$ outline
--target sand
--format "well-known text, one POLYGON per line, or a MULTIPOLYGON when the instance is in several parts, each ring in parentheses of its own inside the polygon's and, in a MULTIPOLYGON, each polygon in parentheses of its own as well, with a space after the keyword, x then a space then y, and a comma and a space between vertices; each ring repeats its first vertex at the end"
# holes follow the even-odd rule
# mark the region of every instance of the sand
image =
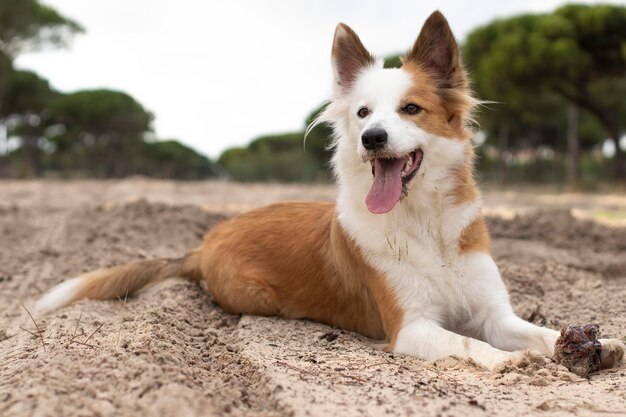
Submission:
MULTIPOLYGON (((430 415, 435 416, 626 415, 626 368, 603 371, 584 380, 553 364, 533 364, 495 374, 452 358, 433 363, 381 352, 378 345, 365 337, 312 322, 224 314, 204 290, 189 282, 169 280, 125 300, 83 301, 48 315, 35 317, 41 334, 20 304, 30 305, 45 289, 77 273, 138 259, 179 255, 198 244, 205 230, 231 214, 279 199, 333 199, 333 189, 322 186, 237 185, 211 182, 182 183, 134 179, 117 182, 0 182, 0 416, 329 416, 430 415)), ((626 230, 572 217, 571 210, 625 209, 624 196, 587 196, 567 199, 523 193, 516 197, 490 190, 485 199, 491 212, 506 211, 507 216, 489 217, 494 253, 510 291, 515 310, 527 320, 554 328, 567 324, 600 323, 602 336, 623 338, 626 333, 626 230), (523 207, 510 203, 524 201, 523 207)))

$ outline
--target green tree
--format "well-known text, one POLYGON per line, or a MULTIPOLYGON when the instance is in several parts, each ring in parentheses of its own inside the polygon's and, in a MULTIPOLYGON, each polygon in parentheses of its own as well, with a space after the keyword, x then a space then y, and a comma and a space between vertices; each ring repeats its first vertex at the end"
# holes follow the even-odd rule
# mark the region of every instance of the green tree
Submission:
POLYGON ((42 4, 37 0, 3 0, 0 4, 0 49, 8 58, 13 59, 21 52, 49 47, 60 47, 67 46, 73 35, 85 31, 78 23, 60 14, 52 8, 42 4))
POLYGON ((25 51, 32 51, 50 47, 66 47, 73 35, 85 31, 78 23, 60 14, 50 7, 42 4, 37 0, 1 0, 0 5, 0 124, 6 118, 9 113, 15 113, 14 109, 5 109, 7 91, 10 80, 14 71, 12 63, 18 54, 25 51))
POLYGON ((131 96, 123 92, 106 89, 99 89, 95 90, 84 90, 69 94, 59 96, 49 105, 59 122, 66 123, 73 129, 81 133, 87 133, 95 136, 95 140, 107 140, 109 135, 134 138, 150 130, 150 126, 153 116, 139 103, 131 96))
MULTIPOLYGON (((74 35, 85 31, 78 23, 60 14, 51 7, 42 4, 37 0, 1 0, 0 5, 0 104, 5 93, 3 87, 7 85, 7 80, 12 70, 12 62, 19 53, 26 51, 31 51, 51 47, 66 47, 74 35)), ((0 117, 4 114, 0 106, 0 117)))
POLYGON ((54 139, 58 149, 64 153, 65 165, 70 164, 69 160, 76 160, 79 164, 78 169, 88 172, 93 172, 93 167, 101 166, 100 176, 115 177, 127 175, 132 165, 130 159, 133 155, 129 151, 137 142, 142 142, 145 134, 151 130, 152 114, 133 98, 126 93, 105 89, 81 91, 65 95, 60 95, 49 104, 54 122, 65 125, 65 132, 54 139))
POLYGON ((21 143, 19 148, 20 162, 17 169, 21 176, 32 176, 39 175, 41 171, 41 142, 44 138, 44 132, 50 121, 50 114, 47 108, 49 102, 57 93, 51 89, 48 81, 29 71, 12 71, 3 103, 7 122, 7 130, 9 135, 20 139, 21 143))
POLYGON ((263 136, 254 140, 245 148, 232 148, 225 151, 220 157, 218 162, 228 176, 239 181, 269 181, 292 182, 302 181, 307 182, 320 180, 320 164, 312 153, 305 153, 303 146, 304 132, 294 132, 283 134, 263 136))
MULTIPOLYGON (((237 147, 228 149, 221 154, 218 163, 230 178, 241 181, 270 181, 295 182, 328 181, 330 177, 329 172, 329 163, 332 153, 330 149, 332 130, 327 124, 320 124, 309 130, 305 141, 305 131, 263 136, 254 140, 246 147, 237 147)), ((306 119, 304 128, 307 129, 326 106, 325 102, 316 108, 306 119)))
MULTIPOLYGON (((474 80, 484 98, 500 101, 503 96, 511 109, 518 109, 526 104, 534 94, 550 91, 569 103, 586 111, 595 118, 617 145, 623 125, 620 121, 619 112, 607 102, 605 97, 594 94, 598 84, 622 82, 626 73, 626 7, 610 5, 570 5, 557 9, 554 13, 537 15, 528 14, 496 21, 476 30, 469 35, 464 47, 466 58, 472 71, 474 80)), ((623 177, 624 169, 622 153, 618 151, 615 158, 614 173, 615 177, 623 177)))
POLYGON ((141 141, 134 145, 131 151, 133 155, 129 169, 129 173, 145 175, 153 177, 185 179, 193 180, 216 176, 218 172, 213 163, 206 157, 198 153, 191 148, 186 146, 175 140, 164 140, 153 142, 141 141))
POLYGON ((32 72, 14 70, 12 62, 20 53, 54 47, 66 47, 75 34, 83 32, 83 28, 77 23, 36 0, 1 0, 0 5, 0 122, 8 127, 9 135, 19 141, 19 147, 8 155, 0 155, 5 175, 31 176, 43 174, 47 171, 84 176, 121 176, 135 174, 193 179, 216 175, 215 167, 207 158, 174 140, 162 141, 145 141, 146 134, 150 132, 152 116, 143 106, 130 96, 122 92, 107 90, 80 91, 70 94, 62 94, 52 90, 46 80, 32 72))

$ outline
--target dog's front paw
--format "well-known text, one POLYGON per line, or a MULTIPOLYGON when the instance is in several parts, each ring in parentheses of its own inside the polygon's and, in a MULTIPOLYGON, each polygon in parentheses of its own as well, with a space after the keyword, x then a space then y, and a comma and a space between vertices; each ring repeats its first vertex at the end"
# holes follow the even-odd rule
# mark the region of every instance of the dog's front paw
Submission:
POLYGON ((620 340, 614 339, 599 339, 602 346, 602 350, 600 356, 600 368, 605 369, 615 367, 619 365, 622 361, 626 350, 626 346, 620 340))
POLYGON ((538 367, 542 367, 548 363, 548 358, 536 350, 527 350, 523 351, 507 352, 506 356, 493 364, 490 368, 491 372, 504 373, 526 368, 531 366, 538 367))

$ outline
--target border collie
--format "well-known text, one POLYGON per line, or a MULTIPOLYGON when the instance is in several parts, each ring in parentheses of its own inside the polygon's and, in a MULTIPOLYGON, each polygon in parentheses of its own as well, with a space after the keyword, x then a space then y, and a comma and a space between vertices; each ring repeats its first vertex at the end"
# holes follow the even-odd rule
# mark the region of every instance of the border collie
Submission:
MULTIPOLYGON (((61 283, 41 298, 36 306, 38 311, 51 311, 81 298, 108 299, 119 297, 166 278, 179 277, 204 282, 216 301, 226 312, 314 320, 388 342, 386 350, 432 360, 452 355, 472 361, 494 371, 537 355, 552 357, 559 332, 526 322, 514 314, 506 287, 490 254, 489 234, 481 210, 481 197, 473 177, 472 112, 477 102, 471 93, 457 44, 444 16, 437 11, 428 18, 412 48, 403 59, 401 68, 385 69, 362 44, 356 33, 344 24, 337 25, 332 48, 332 64, 334 75, 333 99, 315 123, 329 122, 334 128, 334 153, 332 164, 339 188, 337 203, 307 202, 279 203, 248 212, 217 225, 207 233, 201 246, 179 259, 157 259, 91 272, 61 283)), ((602 340, 602 367, 610 367, 621 361, 625 347, 619 340, 602 340)))

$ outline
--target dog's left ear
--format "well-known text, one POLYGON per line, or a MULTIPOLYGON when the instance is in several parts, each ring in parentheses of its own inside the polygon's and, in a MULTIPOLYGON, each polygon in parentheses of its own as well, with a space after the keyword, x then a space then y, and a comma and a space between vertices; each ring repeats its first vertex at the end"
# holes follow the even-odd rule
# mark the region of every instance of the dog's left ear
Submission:
POLYGON ((420 65, 426 70, 430 72, 439 82, 440 87, 447 88, 452 88, 464 86, 466 81, 466 74, 462 64, 460 53, 457 43, 445 17, 439 11, 435 11, 429 17, 424 24, 420 33, 412 48, 406 58, 407 61, 412 61, 420 65))

